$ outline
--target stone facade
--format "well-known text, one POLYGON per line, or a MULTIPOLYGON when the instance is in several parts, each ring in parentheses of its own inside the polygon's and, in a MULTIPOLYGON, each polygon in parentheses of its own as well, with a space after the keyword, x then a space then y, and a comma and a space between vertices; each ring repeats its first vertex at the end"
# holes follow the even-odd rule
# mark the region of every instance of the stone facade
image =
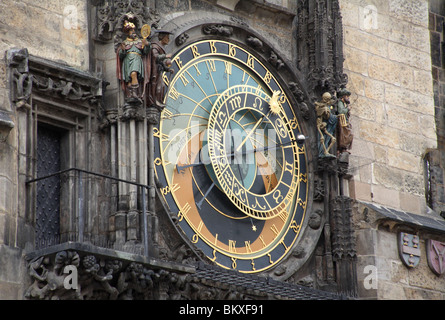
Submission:
MULTIPOLYGON (((69 292, 66 298, 91 298, 96 291, 102 299, 126 298, 155 299, 303 299, 307 298, 336 299, 343 297, 328 292, 346 294, 361 299, 445 299, 444 276, 436 276, 427 265, 426 243, 428 239, 445 241, 441 212, 445 210, 443 138, 444 57, 443 42, 445 8, 442 0, 338 0, 329 5, 309 8, 306 1, 280 0, 150 0, 127 2, 117 1, 122 7, 107 11, 110 1, 23 1, 8 0, 0 2, 0 43, 4 56, 0 63, 0 299, 64 298, 62 265, 77 265, 86 284, 84 291, 69 292), (174 228, 174 220, 163 202, 153 200, 160 195, 152 189, 146 215, 139 187, 149 184, 151 180, 147 129, 159 120, 138 105, 125 104, 116 75, 115 31, 121 27, 117 14, 125 5, 154 27, 173 31, 176 41, 169 48, 178 49, 178 37, 207 21, 248 29, 267 42, 294 72, 305 75, 314 64, 325 75, 309 74, 302 81, 310 90, 307 99, 294 82, 291 89, 300 107, 306 106, 304 117, 309 125, 316 123, 311 107, 323 90, 335 91, 345 85, 351 91, 353 142, 348 169, 320 161, 312 172, 314 200, 308 225, 319 241, 307 252, 301 246, 294 249, 290 262, 307 255, 303 262, 296 262, 290 274, 285 267, 275 269, 265 278, 247 278, 203 264, 201 254, 188 246, 174 228), (32 208, 39 192, 32 179, 36 178, 36 133, 40 124, 56 127, 61 133, 62 152, 61 169, 82 168, 86 172, 67 172, 62 178, 61 230, 57 241, 66 243, 39 249, 34 240, 35 214, 32 208), (317 8, 330 10, 329 22, 335 26, 325 31, 323 59, 315 61, 316 49, 299 21, 306 14, 323 15, 317 8), (420 263, 414 268, 405 267, 398 255, 398 234, 403 231, 419 235, 420 263), (150 259, 141 256, 145 230, 150 240, 150 259), (268 290, 248 283, 267 283, 268 290), (86 213, 79 224, 79 213, 85 208, 86 213), (88 171, 102 174, 90 178, 88 171), (333 38, 344 40, 333 45, 333 38)), ((316 141, 310 140, 310 148, 314 148, 316 141)))
POLYGON ((1 19, 0 28, 2 34, 0 41, 3 57, 0 61, 0 109, 14 124, 14 129, 1 127, 2 137, 0 144, 0 187, 1 191, 0 210, 0 245, 1 249, 0 297, 4 299, 22 299, 26 269, 21 255, 24 248, 23 236, 30 232, 25 223, 25 203, 22 197, 24 190, 24 182, 27 178, 26 146, 29 142, 24 134, 26 118, 25 113, 20 114, 11 102, 10 82, 6 52, 13 48, 27 48, 30 54, 56 61, 61 61, 79 70, 89 70, 89 60, 87 22, 87 12, 85 2, 81 1, 11 1, 7 0, 0 4, 1 19))
MULTIPOLYGON (((429 25, 431 45, 432 69, 433 80, 434 100, 437 114, 439 115, 443 114, 443 107, 445 104, 445 80, 444 76, 445 62, 444 28, 445 14, 445 5, 440 1, 430 1, 429 25)), ((438 121, 437 126, 439 140, 439 144, 443 144, 444 129, 443 128, 443 122, 438 121)))
POLYGON ((418 213, 426 212, 424 189, 424 177, 423 158, 428 150, 436 147, 435 115, 432 87, 430 45, 429 47, 428 1, 416 1, 403 4, 399 1, 342 1, 345 43, 345 69, 350 77, 348 87, 353 93, 354 109, 353 113, 354 143, 352 152, 354 164, 350 167, 354 176, 351 190, 354 199, 377 203, 418 213))
POLYGON ((442 125, 439 89, 439 76, 441 69, 441 19, 440 12, 445 8, 443 2, 437 1, 342 1, 345 33, 345 69, 349 76, 348 88, 355 93, 353 117, 354 139, 350 167, 353 177, 350 181, 351 196, 357 200, 354 210, 355 233, 357 238, 359 296, 371 299, 444 299, 443 279, 434 275, 428 266, 425 241, 431 238, 444 239, 421 223, 409 225, 410 232, 419 235, 421 240, 419 247, 421 254, 419 266, 411 269, 402 264, 398 251, 398 233, 407 226, 396 219, 380 216, 378 211, 370 209, 365 203, 374 203, 389 208, 393 208, 414 216, 421 221, 423 216, 437 226, 442 220, 441 213, 443 206, 443 165, 440 141, 442 125), (374 286, 369 284, 369 275, 375 271, 374 286))

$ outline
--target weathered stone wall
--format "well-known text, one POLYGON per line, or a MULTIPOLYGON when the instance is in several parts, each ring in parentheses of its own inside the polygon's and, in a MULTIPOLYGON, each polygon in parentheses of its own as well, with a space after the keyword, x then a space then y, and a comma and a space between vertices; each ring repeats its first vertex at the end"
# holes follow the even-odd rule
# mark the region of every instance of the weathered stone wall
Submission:
POLYGON ((35 55, 49 59, 63 61, 71 66, 87 71, 89 62, 86 1, 78 0, 70 0, 58 1, 54 0, 42 1, 35 1, 27 0, 23 1, 11 0, 5 0, 0 3, 0 11, 1 15, 0 30, 2 36, 0 40, 0 47, 4 50, 10 49, 11 47, 28 48, 30 54, 35 55))
POLYGON ((445 25, 445 3, 440 0, 430 0, 429 26, 431 43, 432 71, 433 79, 434 97, 435 107, 436 105, 438 139, 441 149, 445 149, 445 122, 443 120, 445 109, 445 30, 444 32, 445 25))
POLYGON ((429 175, 428 196, 427 200, 430 207, 434 210, 442 215, 445 211, 445 188, 444 177, 445 157, 445 60, 445 2, 438 0, 430 0, 429 27, 431 44, 432 70, 435 109, 436 115, 436 121, 438 144, 438 150, 431 151, 427 157, 429 168, 429 175))
POLYGON ((349 88, 352 92, 352 122, 354 133, 354 141, 351 160, 351 169, 354 176, 351 186, 351 194, 354 199, 377 203, 419 214, 426 214, 423 157, 428 150, 436 147, 435 117, 431 68, 431 56, 428 24, 429 18, 427 0, 402 1, 398 0, 385 1, 375 0, 341 0, 344 28, 345 71, 349 76, 349 88))
POLYGON ((10 86, 8 77, 9 73, 6 58, 6 51, 12 48, 27 48, 30 54, 55 61, 62 61, 80 70, 87 70, 89 66, 87 19, 86 1, 78 0, 61 1, 57 0, 39 1, 31 1, 1 0, 0 5, 0 46, 1 50, 0 69, 0 111, 4 112, 15 124, 5 138, 3 134, 0 143, 0 299, 21 299, 23 295, 23 284, 26 272, 23 262, 22 253, 18 239, 18 233, 25 234, 30 232, 24 224, 23 216, 26 202, 23 195, 26 168, 28 164, 26 158, 26 148, 28 141, 24 140, 26 135, 17 128, 26 128, 26 116, 19 116, 14 106, 10 102, 10 86))
POLYGON ((344 46, 345 60, 344 67, 349 76, 348 88, 352 91, 352 123, 354 130, 354 141, 350 164, 353 176, 350 186, 351 196, 359 201, 355 204, 353 217, 357 242, 357 268, 359 297, 363 299, 445 299, 443 277, 436 276, 428 266, 425 241, 431 237, 444 242, 444 236, 439 232, 431 233, 420 225, 412 229, 404 222, 389 221, 366 207, 362 202, 368 202, 434 219, 441 220, 439 208, 429 205, 437 212, 432 212, 426 205, 426 181, 435 182, 432 195, 436 201, 443 198, 443 176, 441 156, 437 149, 436 125, 440 125, 437 106, 440 71, 434 64, 436 47, 433 43, 437 25, 432 30, 431 21, 441 21, 439 15, 430 14, 432 0, 392 0, 388 1, 372 0, 341 0, 344 28, 344 46), (419 236, 420 264, 414 268, 406 267, 399 256, 397 232, 405 228, 419 236), (426 174, 424 158, 428 154, 431 166, 430 175, 426 174))
POLYGON ((384 221, 378 213, 362 204, 357 203, 354 209, 353 221, 356 229, 358 259, 357 268, 359 299, 398 300, 445 300, 445 277, 434 274, 428 265, 426 239, 445 241, 445 236, 420 228, 413 230, 403 224, 399 224, 393 221, 384 221), (419 236, 420 261, 413 269, 405 266, 399 256, 398 239, 398 233, 401 229, 419 236))

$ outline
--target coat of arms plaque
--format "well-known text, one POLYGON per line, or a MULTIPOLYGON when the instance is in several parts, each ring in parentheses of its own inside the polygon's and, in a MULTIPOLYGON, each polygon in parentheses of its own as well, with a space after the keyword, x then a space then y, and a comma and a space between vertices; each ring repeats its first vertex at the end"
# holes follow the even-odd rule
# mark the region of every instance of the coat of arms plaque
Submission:
POLYGON ((398 242, 399 254, 400 258, 405 265, 409 268, 413 268, 419 265, 421 252, 420 253, 419 243, 420 241, 418 236, 403 232, 400 232, 398 238, 398 242))
POLYGON ((445 243, 439 241, 428 239, 426 242, 426 252, 428 264, 431 270, 438 276, 442 275, 445 271, 445 243))

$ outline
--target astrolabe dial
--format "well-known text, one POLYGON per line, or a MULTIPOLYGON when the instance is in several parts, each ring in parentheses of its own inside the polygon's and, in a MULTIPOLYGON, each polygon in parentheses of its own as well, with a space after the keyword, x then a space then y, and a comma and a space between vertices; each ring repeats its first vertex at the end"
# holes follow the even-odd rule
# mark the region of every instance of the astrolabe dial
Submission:
POLYGON ((173 75, 163 74, 167 90, 160 124, 154 129, 155 141, 155 164, 157 179, 162 186, 159 190, 169 208, 177 217, 177 227, 191 243, 212 261, 221 267, 247 273, 261 272, 275 266, 288 254, 299 238, 306 211, 308 195, 307 157, 305 145, 298 139, 303 135, 296 114, 284 89, 270 68, 255 53, 236 43, 212 39, 194 42, 180 50, 172 60, 173 75))
POLYGON ((288 215, 287 209, 292 202, 295 193, 298 193, 299 168, 298 145, 289 121, 281 107, 275 110, 270 107, 272 98, 257 88, 244 85, 239 85, 230 88, 223 92, 213 106, 209 119, 208 130, 208 149, 211 163, 219 184, 225 194, 241 212, 255 219, 266 220, 273 218, 281 214, 288 215), (255 118, 254 126, 248 131, 242 131, 233 129, 248 112, 255 118), (251 174, 242 174, 249 171, 251 174))

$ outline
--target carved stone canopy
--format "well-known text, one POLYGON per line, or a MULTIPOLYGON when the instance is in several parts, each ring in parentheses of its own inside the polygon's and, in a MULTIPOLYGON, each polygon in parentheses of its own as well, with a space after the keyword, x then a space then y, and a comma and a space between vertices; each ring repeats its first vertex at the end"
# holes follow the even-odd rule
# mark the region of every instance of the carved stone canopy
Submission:
POLYGON ((46 96, 69 101, 73 103, 88 106, 96 103, 101 98, 103 86, 102 80, 88 73, 73 68, 63 63, 47 60, 33 55, 29 55, 28 51, 25 47, 24 49, 12 49, 7 52, 7 59, 10 70, 10 80, 12 87, 12 93, 11 100, 19 107, 27 103, 32 93, 37 93, 42 96, 46 96))
POLYGON ((138 31, 142 26, 144 24, 148 24, 153 27, 157 28, 160 18, 157 12, 153 9, 145 5, 144 1, 137 1, 115 0, 113 1, 107 0, 105 1, 101 1, 96 7, 96 37, 98 40, 107 41, 111 40, 116 33, 122 32, 123 23, 125 19, 131 19, 135 24, 138 31))

